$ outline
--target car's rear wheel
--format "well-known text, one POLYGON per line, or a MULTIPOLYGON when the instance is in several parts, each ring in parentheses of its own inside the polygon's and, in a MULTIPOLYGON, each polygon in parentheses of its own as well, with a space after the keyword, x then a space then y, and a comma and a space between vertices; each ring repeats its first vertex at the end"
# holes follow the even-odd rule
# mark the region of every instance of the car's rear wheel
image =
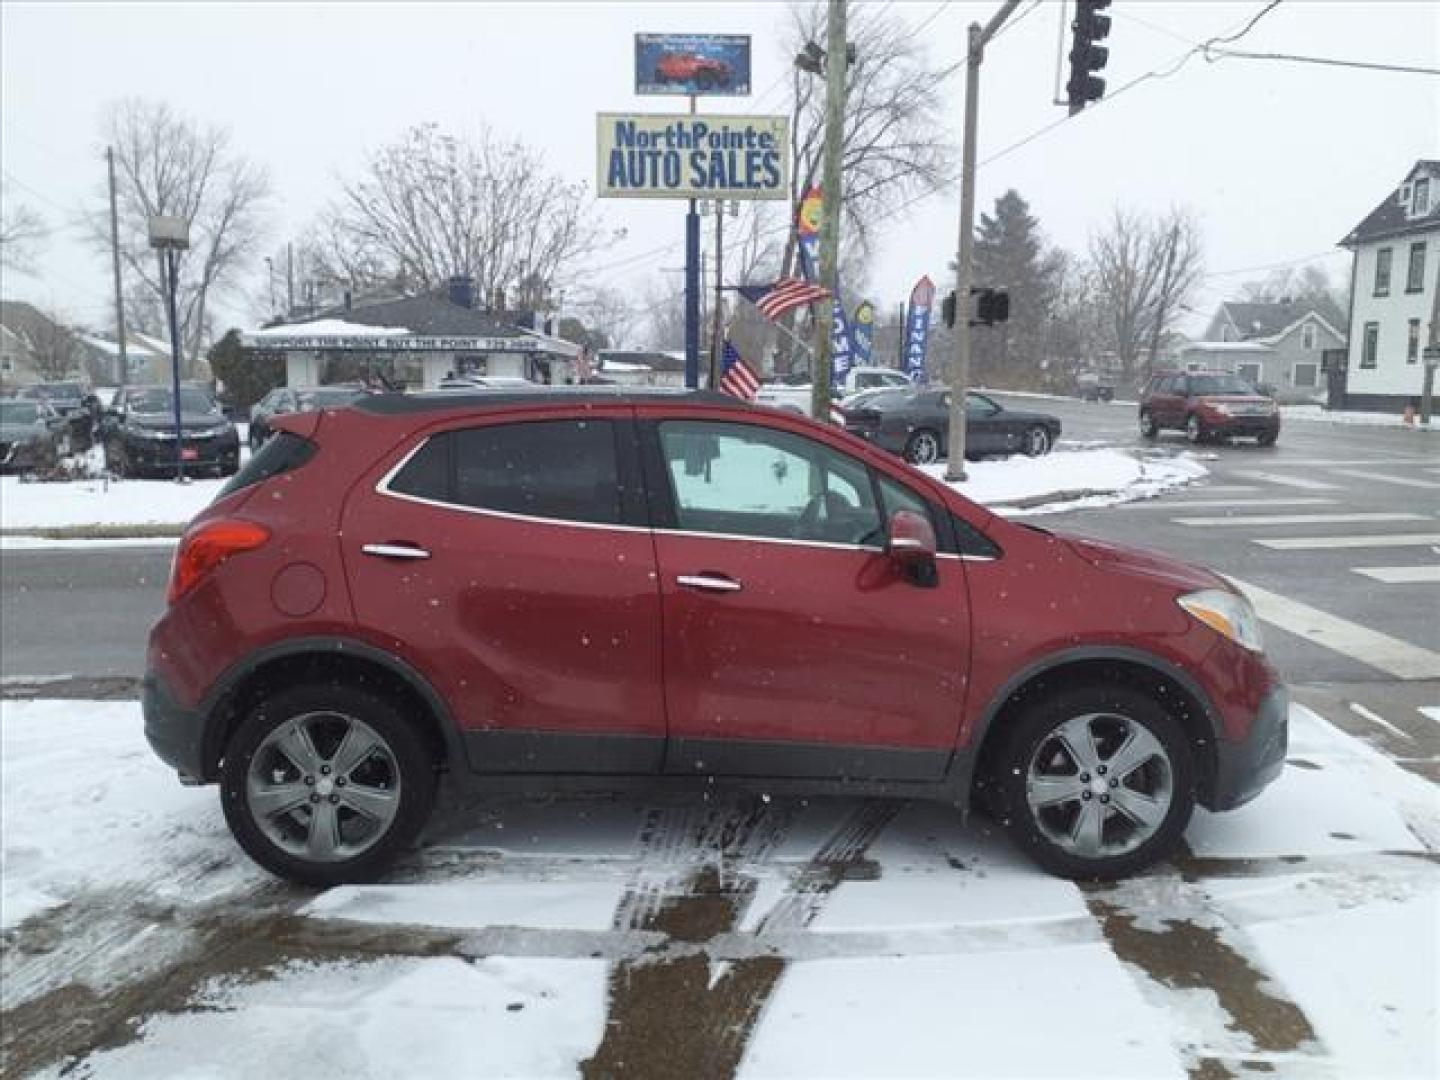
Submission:
POLYGON ((1278 438, 1278 431, 1264 432, 1258 436, 1258 445, 1265 447, 1275 446, 1278 438))
POLYGON ((1052 442, 1051 437, 1047 429, 1041 426, 1036 426, 1026 430, 1022 438, 1021 447, 1024 454, 1031 457, 1038 457, 1046 454, 1052 449, 1052 442))
POLYGON ((1182 728, 1152 697, 1126 686, 1100 684, 1063 691, 1037 702, 1019 715, 995 759, 988 778, 1000 819, 1018 845, 1047 871, 1070 879, 1112 879, 1138 872, 1171 852, 1189 821, 1195 804, 1193 752, 1182 728))
POLYGON ((1148 411, 1144 411, 1140 413, 1139 422, 1140 433, 1144 438, 1151 439, 1158 437, 1159 433, 1159 428, 1152 414, 1148 411))
POLYGON ((1209 435, 1198 415, 1192 414, 1187 418, 1185 431, 1188 441, 1197 445, 1207 441, 1209 435))
POLYGON ((929 429, 919 429, 911 434, 907 440, 903 453, 905 460, 913 464, 921 465, 932 464, 940 459, 941 453, 940 439, 937 433, 929 429))
POLYGON ((416 729, 392 702, 358 689, 328 684, 313 684, 282 691, 255 705, 227 745, 220 775, 225 817, 238 842, 257 863, 279 876, 307 885, 324 886, 373 880, 412 842, 430 816, 436 789, 436 763, 416 729))

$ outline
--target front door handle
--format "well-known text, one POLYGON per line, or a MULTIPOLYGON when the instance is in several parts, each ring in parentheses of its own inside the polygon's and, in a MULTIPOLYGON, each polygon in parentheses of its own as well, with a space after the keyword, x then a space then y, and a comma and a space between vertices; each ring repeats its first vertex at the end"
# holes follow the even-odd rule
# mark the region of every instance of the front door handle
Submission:
POLYGON ((709 573, 702 573, 690 575, 680 575, 675 579, 679 585, 708 591, 723 592, 733 592, 738 591, 743 587, 740 582, 724 575, 709 573))
POLYGON ((430 552, 422 548, 408 544, 392 543, 371 543, 363 545, 361 550, 365 554, 382 558, 417 560, 430 558, 430 552))

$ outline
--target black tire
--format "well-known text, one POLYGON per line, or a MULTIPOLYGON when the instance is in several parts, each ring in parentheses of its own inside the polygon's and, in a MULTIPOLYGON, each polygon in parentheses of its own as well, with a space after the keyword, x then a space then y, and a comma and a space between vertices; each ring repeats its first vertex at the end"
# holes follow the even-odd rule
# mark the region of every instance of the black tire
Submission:
POLYGON ((1026 430, 1023 434, 1021 440, 1021 450, 1027 457, 1039 457, 1048 454, 1053 447, 1053 441, 1047 429, 1039 424, 1026 430))
POLYGON ((1211 436, 1198 415, 1192 413, 1187 419, 1185 429, 1187 440, 1194 445, 1198 445, 1208 442, 1211 436))
MULTIPOLYGON (((222 804, 227 822, 238 843, 255 862, 278 876, 300 884, 324 887, 375 880, 416 837, 427 822, 434 804, 437 781, 437 762, 413 723, 390 700, 357 688, 318 682, 282 690, 257 704, 228 740, 221 769, 222 804), (371 787, 371 791, 399 790, 399 800, 387 824, 364 838, 364 845, 353 857, 324 860, 305 857, 283 847, 257 824, 247 784, 258 751, 271 752, 266 740, 285 725, 316 714, 329 714, 358 721, 377 737, 386 756, 367 757, 347 775, 352 775, 371 761, 389 779, 371 787)), ((305 826, 289 812, 272 816, 299 829, 305 826)), ((337 779, 335 789, 326 796, 332 804, 343 796, 337 779)), ((350 812, 352 821, 362 817, 342 805, 332 813, 350 812)), ((324 761, 324 746, 312 738, 311 743, 324 761)), ((329 762, 340 756, 338 745, 330 750, 329 762)))
POLYGON ((1141 436, 1147 439, 1154 439, 1158 437, 1160 429, 1152 414, 1148 410, 1140 412, 1139 421, 1141 436))
POLYGON ((1275 445, 1278 439, 1278 431, 1276 432, 1270 432, 1262 433, 1258 438, 1258 445, 1264 447, 1271 447, 1275 445))
POLYGON ((916 465, 933 464, 943 458, 944 448, 938 433, 934 430, 922 428, 911 433, 906 442, 902 455, 906 461, 916 465))
POLYGON ((233 459, 226 459, 218 469, 218 473, 221 478, 229 477, 235 475, 239 469, 238 452, 237 457, 233 459))
POLYGON ((131 475, 131 470, 125 456, 123 448, 112 442, 106 444, 105 451, 106 468, 118 479, 124 479, 131 475))
MULTIPOLYGON (((1180 724, 1147 694, 1120 684, 1094 684, 1063 690, 1033 703, 1015 718, 992 762, 986 780, 987 795, 999 820, 1018 847, 1050 874, 1076 880, 1112 880, 1136 873, 1172 853, 1189 821, 1195 805, 1195 773, 1192 747, 1180 724), (1029 797, 1032 766, 1056 746, 1057 731, 1069 721, 1092 716, 1095 728, 1104 733, 1108 724, 1122 739, 1126 724, 1131 732, 1142 727, 1163 752, 1164 762, 1151 758, 1143 768, 1167 776, 1169 804, 1157 827, 1146 833, 1120 809, 1120 800, 1091 792, 1092 782, 1114 789, 1135 772, 1119 780, 1092 777, 1082 785, 1079 759, 1070 762, 1077 775, 1071 782, 1087 791, 1084 805, 1074 799, 1035 811, 1029 797), (1095 855, 1078 855, 1051 836, 1071 806, 1077 816, 1073 828, 1079 829, 1078 815, 1088 810, 1102 814, 1101 836, 1111 835, 1107 849, 1095 855), (1136 845, 1125 847, 1126 830, 1136 845)), ((1112 747, 1109 759, 1104 756, 1104 740, 1097 740, 1101 761, 1119 758, 1112 747)), ((1126 784, 1127 793, 1143 794, 1126 784)))

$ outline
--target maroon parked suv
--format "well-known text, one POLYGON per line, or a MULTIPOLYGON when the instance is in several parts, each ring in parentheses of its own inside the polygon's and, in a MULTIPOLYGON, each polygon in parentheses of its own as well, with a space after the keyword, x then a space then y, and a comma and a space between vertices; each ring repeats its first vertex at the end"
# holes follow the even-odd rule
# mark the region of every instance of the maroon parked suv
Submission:
POLYGON ((1158 372, 1149 379, 1141 395, 1138 414, 1141 433, 1147 438, 1155 438, 1163 428, 1182 429, 1192 443, 1235 437, 1255 437, 1261 446, 1271 446, 1278 440, 1281 416, 1274 400, 1261 394, 1238 376, 1224 372, 1191 371, 1187 372, 1158 372))
POLYGON ((1252 607, 1218 575, 1167 558, 1009 522, 840 429, 715 395, 558 388, 542 392, 371 396, 343 409, 293 415, 186 531, 175 556, 167 611, 151 633, 143 708, 151 746, 189 782, 219 782, 227 820, 245 851, 276 874, 317 885, 372 878, 416 837, 430 813, 441 771, 471 772, 532 791, 684 778, 778 791, 854 792, 984 805, 1043 867, 1069 877, 1112 877, 1139 870, 1172 849, 1197 803, 1219 811, 1244 803, 1280 773, 1286 746, 1286 693, 1261 650, 1252 607))

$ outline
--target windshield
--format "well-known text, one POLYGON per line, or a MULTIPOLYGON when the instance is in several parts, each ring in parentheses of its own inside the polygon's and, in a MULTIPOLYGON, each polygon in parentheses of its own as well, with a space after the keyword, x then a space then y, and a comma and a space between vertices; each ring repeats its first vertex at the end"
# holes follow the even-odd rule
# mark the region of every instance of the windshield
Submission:
POLYGON ((31 402, 17 401, 0 401, 0 423, 11 424, 29 424, 35 422, 41 415, 39 405, 31 402))
MULTIPOLYGON (((130 411, 143 414, 172 412, 174 407, 174 399, 172 391, 166 388, 149 388, 142 390, 131 391, 126 398, 126 404, 130 411)), ((215 411, 214 403, 207 394, 200 390, 182 387, 179 395, 182 413, 206 413, 215 411)))
POLYGON ((83 389, 79 383, 41 383, 29 387, 22 391, 22 396, 32 399, 80 399, 83 395, 83 389))
POLYGON ((1237 376, 1229 375, 1192 375, 1189 379, 1189 393, 1194 396, 1223 395, 1239 395, 1254 396, 1257 392, 1250 384, 1237 376))

